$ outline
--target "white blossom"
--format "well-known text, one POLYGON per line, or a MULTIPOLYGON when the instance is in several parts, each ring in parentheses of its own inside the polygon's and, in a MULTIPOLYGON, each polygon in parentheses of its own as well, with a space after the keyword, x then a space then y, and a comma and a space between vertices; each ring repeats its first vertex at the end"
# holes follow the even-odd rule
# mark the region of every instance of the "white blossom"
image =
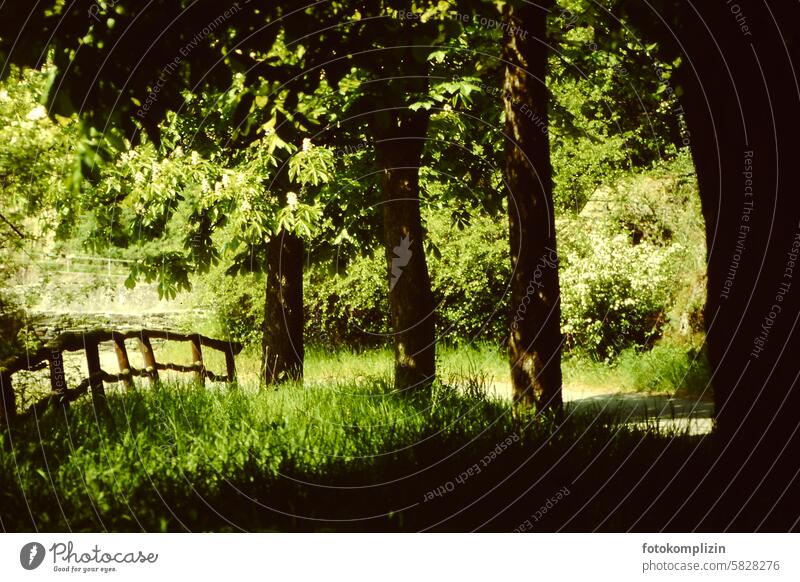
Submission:
POLYGON ((27 114, 26 119, 33 121, 37 121, 38 120, 43 119, 47 116, 47 112, 46 108, 42 105, 38 105, 27 114))

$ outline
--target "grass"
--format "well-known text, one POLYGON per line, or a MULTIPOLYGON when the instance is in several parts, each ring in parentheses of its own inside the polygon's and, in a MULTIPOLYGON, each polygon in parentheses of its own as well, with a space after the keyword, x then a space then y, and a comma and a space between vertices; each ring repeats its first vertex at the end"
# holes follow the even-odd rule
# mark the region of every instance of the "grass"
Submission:
POLYGON ((611 391, 656 393, 711 400, 713 394, 710 384, 710 371, 707 359, 704 353, 682 344, 665 343, 656 345, 648 351, 640 352, 633 349, 624 350, 612 363, 601 362, 572 354, 563 360, 562 367, 566 384, 577 384, 607 389, 611 391))
MULTIPOLYGON (((391 377, 393 373, 393 351, 389 348, 358 351, 345 349, 333 353, 322 348, 312 346, 306 350, 305 369, 305 378, 312 383, 324 383, 349 379, 355 379, 361 381, 391 377)), ((496 347, 484 344, 459 347, 449 346, 437 346, 437 370, 440 377, 448 384, 476 378, 488 384, 494 381, 508 381, 509 371, 506 357, 496 347)))
MULTIPOLYGON (((647 352, 625 351, 611 364, 574 354, 566 354, 562 365, 564 384, 568 387, 589 387, 607 392, 645 392, 711 399, 708 365, 704 355, 684 345, 667 343, 657 345, 647 352)), ((341 349, 335 352, 311 345, 306 348, 304 372, 308 385, 322 385, 345 381, 361 384, 389 378, 393 375, 393 354, 390 348, 363 350, 341 349)), ((473 344, 465 346, 437 345, 437 373, 445 384, 509 385, 510 379, 507 356, 503 350, 489 344, 473 344)), ((26 406, 46 395, 48 389, 47 370, 33 373, 19 372, 15 379, 19 405, 26 406)), ((237 374, 243 384, 258 385, 260 369, 260 354, 257 346, 249 346, 236 358, 237 374)), ((167 342, 156 340, 153 345, 157 361, 188 365, 192 362, 189 346, 186 342, 167 342)), ((83 353, 65 355, 65 368, 70 386, 78 383, 88 375, 83 353)), ((222 353, 212 349, 205 349, 203 355, 206 367, 219 374, 225 374, 225 359, 222 353)), ((128 353, 133 366, 141 369, 144 365, 136 341, 128 340, 128 353)), ((161 372, 166 381, 183 381, 188 377, 181 373, 161 372)), ((104 366, 109 371, 116 372, 116 360, 112 352, 104 366)))
MULTIPOLYGON (((129 393, 108 389, 108 415, 97 414, 89 397, 78 400, 67 413, 50 411, 41 419, 22 422, 0 438, 0 528, 13 531, 164 531, 473 530, 512 531, 564 486, 573 492, 536 524, 537 531, 652 529, 693 526, 690 515, 674 515, 674 499, 691 495, 712 453, 709 438, 694 437, 658 422, 631 424, 616 411, 568 408, 563 420, 514 416, 509 402, 490 397, 489 384, 507 379, 505 355, 490 346, 438 349, 440 378, 431 393, 407 395, 392 390, 392 353, 388 350, 326 352, 312 347, 306 351, 306 385, 285 385, 276 390, 258 390, 258 351, 245 351, 237 360, 239 387, 209 383, 205 389, 167 377, 154 388, 144 385, 129 393), (652 508, 650 490, 664 492, 664 474, 677 477, 652 508), (516 441, 492 458, 491 452, 513 435, 516 441), (482 470, 472 476, 465 472, 477 464, 482 470)), ((654 350, 651 356, 622 357, 615 368, 574 359, 565 361, 565 382, 608 382, 610 387, 638 388, 643 378, 664 378, 647 389, 671 389, 685 378, 685 354, 654 350)), ((166 344, 156 348, 159 359, 177 362, 189 361, 182 344, 166 344)), ((209 353, 206 361, 211 367, 224 365, 209 353)))
MULTIPOLYGON (((686 344, 664 342, 647 351, 625 350, 611 363, 601 362, 574 353, 565 355, 562 367, 564 382, 567 386, 587 386, 613 392, 641 392, 711 399, 710 372, 705 354, 686 344)), ((393 370, 392 352, 389 348, 361 351, 343 350, 333 353, 323 349, 311 347, 306 352, 305 376, 309 382, 322 383, 350 378, 362 381, 377 377, 382 378, 390 377, 393 370)), ((510 382, 507 354, 495 346, 484 344, 466 346, 437 346, 437 374, 448 384, 476 381, 487 385, 510 382)))
POLYGON ((659 469, 649 477, 661 485, 663 471, 677 472, 694 450, 700 460, 706 456, 703 440, 666 431, 624 426, 612 417, 568 415, 561 424, 546 418, 515 418, 507 403, 437 383, 431 394, 405 395, 395 393, 388 382, 374 379, 362 382, 336 382, 314 387, 286 386, 278 390, 207 388, 175 383, 108 395, 109 418, 97 414, 89 398, 76 402, 66 414, 53 411, 38 420, 22 424, 3 437, 0 465, 0 518, 4 530, 76 531, 403 530, 512 530, 546 499, 565 486, 575 493, 536 527, 546 530, 561 527, 580 530, 592 526, 615 529, 630 524, 633 515, 646 530, 667 516, 662 507, 643 513, 641 496, 627 495, 632 488, 654 486, 642 477, 658 457, 659 469), (456 478, 476 464, 484 468, 458 485, 456 478), (605 495, 581 508, 578 500, 588 501, 600 486, 605 495), (492 456, 511 436, 516 441, 492 456), (625 512, 611 511, 618 502, 625 512), (441 497, 430 494, 443 486, 441 497))

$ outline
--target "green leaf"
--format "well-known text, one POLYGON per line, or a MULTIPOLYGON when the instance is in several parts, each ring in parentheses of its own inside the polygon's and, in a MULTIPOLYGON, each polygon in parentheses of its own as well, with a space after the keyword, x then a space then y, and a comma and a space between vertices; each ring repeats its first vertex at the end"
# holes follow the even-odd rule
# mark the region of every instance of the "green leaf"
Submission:
POLYGON ((417 111, 421 109, 430 110, 434 103, 433 101, 429 100, 419 101, 413 103, 408 106, 409 109, 413 111, 417 111))
POLYGON ((447 55, 446 51, 434 51, 429 54, 427 58, 428 61, 438 63, 442 63, 447 55))

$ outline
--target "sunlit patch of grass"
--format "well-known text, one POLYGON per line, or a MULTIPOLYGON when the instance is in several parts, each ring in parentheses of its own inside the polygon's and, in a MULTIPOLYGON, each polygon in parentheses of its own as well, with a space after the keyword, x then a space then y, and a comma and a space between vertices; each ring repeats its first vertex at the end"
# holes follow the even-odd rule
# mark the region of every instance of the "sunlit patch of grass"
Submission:
POLYGON ((510 381, 510 372, 507 354, 495 345, 482 343, 463 346, 441 346, 436 349, 440 367, 440 374, 447 382, 456 379, 469 379, 480 377, 489 383, 500 382, 504 383, 510 381))
POLYGON ((648 351, 642 352, 631 349, 623 351, 616 360, 610 363, 596 361, 590 358, 577 356, 566 358, 563 364, 565 382, 621 392, 637 392, 660 393, 695 398, 711 399, 713 395, 710 385, 710 372, 706 356, 703 352, 684 345, 664 343, 658 344, 648 351))
POLYGON ((387 348, 382 349, 356 350, 344 348, 335 352, 312 346, 306 349, 304 373, 306 380, 312 384, 327 383, 334 381, 353 382, 357 383, 378 378, 388 378, 392 376, 394 363, 391 349, 387 348))

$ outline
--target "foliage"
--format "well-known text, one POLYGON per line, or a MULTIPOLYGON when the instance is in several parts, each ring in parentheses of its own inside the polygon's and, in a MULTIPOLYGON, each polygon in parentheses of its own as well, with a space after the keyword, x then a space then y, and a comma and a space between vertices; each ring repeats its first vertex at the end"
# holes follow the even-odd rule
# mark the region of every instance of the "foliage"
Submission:
POLYGON ((437 336, 446 342, 467 344, 483 341, 498 342, 504 335, 508 324, 506 295, 510 276, 510 267, 506 220, 482 215, 473 216, 468 226, 460 225, 445 213, 435 213, 427 221, 431 239, 439 252, 430 261, 432 284, 437 310, 437 336))
MULTIPOLYGON (((27 63, 30 46, 46 43, 56 21, 61 27, 51 46, 54 64, 41 73, 15 71, 0 96, 7 145, 0 149, 5 193, 13 193, 1 209, 13 218, 39 211, 66 231, 77 224, 81 242, 97 253, 120 252, 136 261, 127 282, 157 281, 162 296, 173 298, 199 281, 204 303, 214 309, 216 330, 246 343, 255 343, 261 326, 265 243, 281 229, 300 234, 309 252, 305 286, 306 332, 313 343, 359 347, 382 344, 387 334, 385 256, 376 249, 380 186, 374 170, 374 131, 384 133, 387 118, 367 115, 378 103, 430 116, 420 176, 428 235, 427 247, 440 337, 449 343, 502 340, 510 310, 504 299, 509 273, 506 220, 502 218, 502 150, 502 62, 493 56, 502 32, 455 13, 497 9, 488 2, 378 2, 355 5, 332 1, 285 19, 288 5, 244 6, 218 20, 218 6, 156 3, 161 10, 144 10, 130 2, 98 3, 94 19, 54 1, 51 13, 36 13, 31 22, 42 25, 10 57, 27 63), (211 21, 207 36, 170 70, 151 55, 177 55, 211 21), (411 35, 425 48, 389 50, 396 35, 411 35), (308 37, 308 25, 334 19, 342 25, 308 37), (71 116, 77 102, 85 103, 83 138, 71 116), (130 42, 154 38, 144 63, 130 42), (99 83, 90 87, 98 62, 106 63, 99 83), (424 83, 409 82, 414 71, 430 75, 424 83), (396 74, 387 85, 373 80, 396 74), (58 170, 53 163, 64 158, 68 164, 58 170), (407 18, 404 5, 419 17, 407 18)), ((550 136, 560 231, 563 327, 569 346, 611 358, 627 347, 646 348, 665 333, 688 334, 702 328, 703 276, 702 230, 688 155, 675 149, 681 138, 673 91, 666 91, 676 62, 655 61, 655 49, 587 0, 560 0, 549 21, 549 35, 558 47, 550 61, 550 136), (631 176, 647 167, 650 184, 631 176), (597 213, 602 196, 615 198, 597 213)), ((21 13, 14 9, 0 28, 0 39, 8 49, 10 26, 21 13)))
POLYGON ((550 132, 551 156, 554 169, 554 199, 561 208, 579 212, 595 189, 602 184, 613 182, 625 172, 674 158, 682 143, 681 122, 676 95, 668 89, 673 72, 680 61, 658 61, 656 45, 643 43, 629 27, 615 17, 615 0, 560 0, 550 19, 549 35, 558 49, 550 56, 548 84, 551 93, 550 132))
POLYGON ((260 345, 264 314, 264 276, 260 273, 241 273, 234 278, 225 274, 224 265, 211 269, 207 275, 197 278, 193 288, 193 301, 196 305, 209 313, 206 332, 213 337, 220 337, 250 346, 260 345))
POLYGON ((561 261, 562 327, 569 348, 577 347, 602 359, 614 356, 627 347, 644 348, 650 346, 667 331, 685 336, 702 330, 701 307, 704 301, 704 231, 696 185, 692 173, 686 173, 688 153, 684 152, 676 161, 647 173, 626 177, 596 192, 578 217, 563 217, 558 224, 561 261))
POLYGON ((3 192, 2 211, 8 221, 0 223, 0 232, 4 240, 12 235, 17 236, 10 227, 22 218, 42 216, 41 222, 31 221, 24 226, 26 238, 35 238, 38 234, 48 230, 48 223, 60 214, 69 215, 73 210, 70 205, 75 188, 79 188, 82 177, 79 156, 72 155, 78 144, 77 123, 67 118, 50 119, 40 102, 46 87, 49 71, 25 70, 14 70, 0 85, 0 183, 3 192))
POLYGON ((386 290, 386 262, 382 251, 376 250, 367 256, 355 258, 348 264, 330 273, 327 266, 312 268, 307 275, 305 287, 306 332, 310 343, 326 346, 338 346, 365 347, 385 344, 389 340, 388 301, 386 290))
POLYGON ((27 318, 23 310, 33 291, 15 286, 18 274, 40 256, 52 243, 55 234, 61 234, 54 228, 57 217, 66 219, 74 215, 75 174, 77 170, 72 152, 77 142, 77 125, 73 120, 62 118, 55 121, 48 118, 46 110, 39 102, 47 84, 48 71, 17 70, 13 67, 7 78, 0 85, 0 215, 0 330, 0 358, 19 353, 36 341, 27 325, 27 318))
POLYGON ((561 257, 564 265, 561 271, 562 305, 562 331, 566 337, 566 348, 580 348, 602 359, 614 356, 625 347, 633 346, 643 348, 650 345, 661 333, 666 320, 664 311, 673 297, 673 282, 683 249, 675 244, 665 248, 646 242, 633 245, 625 234, 582 231, 581 227, 574 227, 573 231, 563 237, 570 242, 561 246, 561 257))
MULTIPOLYGON (((688 155, 684 153, 674 162, 647 173, 625 177, 598 191, 578 217, 562 216, 558 222, 560 269, 562 281, 562 328, 569 348, 611 359, 627 347, 647 348, 666 333, 684 337, 702 330, 704 232, 693 174, 685 172, 688 155)), ((499 342, 505 335, 509 307, 503 299, 510 275, 505 220, 473 215, 468 226, 461 228, 445 210, 429 210, 425 216, 433 252, 428 251, 439 337, 451 343, 479 341, 499 342)), ((383 283, 383 252, 377 252, 329 267, 323 264, 313 266, 306 280, 307 337, 313 342, 334 346, 363 346, 380 344, 387 330, 386 301, 383 283)))
MULTIPOLYGON (((427 218, 430 245, 436 252, 429 252, 430 271, 435 302, 438 334, 442 340, 457 343, 499 339, 506 322, 503 298, 508 277, 508 250, 502 227, 498 229, 497 222, 480 215, 473 217, 469 228, 457 227, 448 211, 433 211, 427 218)), ((388 308, 385 280, 385 258, 382 250, 376 250, 366 256, 357 257, 347 263, 312 267, 307 277, 305 298, 307 317, 306 334, 311 342, 324 345, 361 347, 381 345, 388 339, 388 308)))
POLYGON ((192 126, 184 119, 162 130, 162 149, 147 141, 125 151, 114 164, 104 167, 102 180, 89 196, 92 210, 88 218, 93 224, 85 244, 99 252, 111 245, 137 250, 129 255, 136 260, 126 284, 132 287, 139 278, 158 281, 160 295, 173 299, 177 292, 191 290, 191 274, 204 274, 226 256, 228 272, 244 274, 264 268, 262 252, 265 243, 283 229, 309 239, 322 211, 307 190, 318 187, 332 179, 333 157, 329 149, 315 147, 307 140, 297 145, 286 143, 267 129, 262 137, 254 138, 246 145, 234 150, 218 149, 201 154, 198 150, 185 151, 180 143, 188 138, 181 132, 192 126), (279 163, 288 156, 288 178, 274 188, 281 171, 279 163), (295 187, 297 191, 281 192, 283 186, 295 187))
POLYGON ((23 336, 25 329, 25 320, 24 315, 15 303, 7 298, 4 294, 0 294, 0 327, 3 333, 2 341, 0 341, 0 361, 19 353, 23 344, 23 336))

